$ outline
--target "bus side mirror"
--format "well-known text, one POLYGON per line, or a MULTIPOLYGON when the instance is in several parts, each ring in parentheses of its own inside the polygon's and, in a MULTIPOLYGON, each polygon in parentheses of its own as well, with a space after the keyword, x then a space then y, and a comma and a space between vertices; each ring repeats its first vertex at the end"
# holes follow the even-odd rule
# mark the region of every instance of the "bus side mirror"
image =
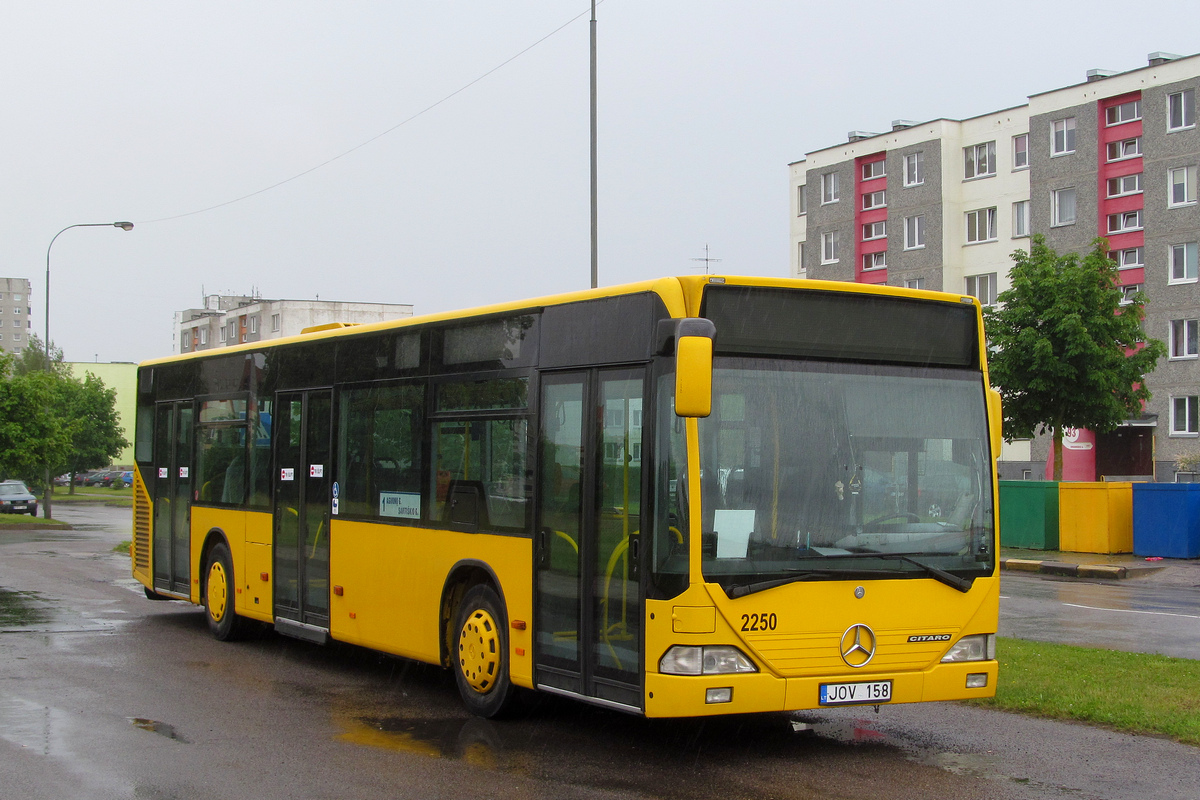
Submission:
POLYGON ((989 423, 989 427, 991 434, 992 456, 993 460, 999 457, 1003 441, 1002 428, 1003 423, 1001 397, 999 393, 994 389, 989 388, 987 394, 987 400, 989 423))
POLYGON ((713 346, 715 328, 711 320, 696 318, 677 320, 675 332, 676 368, 675 413, 681 417, 707 417, 711 412, 712 398, 713 346))

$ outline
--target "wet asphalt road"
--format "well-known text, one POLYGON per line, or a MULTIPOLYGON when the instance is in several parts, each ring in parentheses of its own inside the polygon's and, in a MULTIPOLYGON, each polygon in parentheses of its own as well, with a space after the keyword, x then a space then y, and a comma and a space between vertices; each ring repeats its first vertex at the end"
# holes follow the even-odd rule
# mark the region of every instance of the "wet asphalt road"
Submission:
POLYGON ((73 532, 35 534, 0 530, 0 798, 47 798, 340 798, 874 798, 1197 798, 1200 781, 1200 751, 1171 742, 949 704, 821 711, 795 715, 687 721, 649 721, 547 698, 516 720, 493 724, 464 714, 449 676, 440 670, 344 646, 318 647, 266 633, 247 642, 223 645, 208 637, 202 612, 185 604, 146 601, 128 575, 128 560, 109 551, 129 534, 128 510, 60 507, 57 515, 79 527, 73 532))

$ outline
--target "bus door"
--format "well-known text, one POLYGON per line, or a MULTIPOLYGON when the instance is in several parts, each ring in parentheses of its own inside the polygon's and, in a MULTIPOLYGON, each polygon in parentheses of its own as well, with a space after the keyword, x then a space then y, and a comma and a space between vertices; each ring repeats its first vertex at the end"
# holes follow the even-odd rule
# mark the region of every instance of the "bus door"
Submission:
POLYGON ((646 370, 622 368, 543 374, 541 382, 539 501, 536 544, 536 658, 538 686, 641 709, 641 596, 638 577, 638 552, 643 521, 641 505, 642 425, 646 370))
POLYGON ((275 492, 273 530, 274 576, 274 606, 278 629, 282 632, 323 642, 329 626, 329 547, 332 497, 331 486, 331 420, 332 406, 330 389, 277 394, 274 420, 276 449, 275 460, 275 492))
POLYGON ((154 501, 153 571, 155 588, 178 594, 190 595, 190 511, 192 479, 190 472, 193 432, 193 407, 191 400, 180 402, 165 402, 157 404, 155 412, 154 452, 155 462, 154 501))

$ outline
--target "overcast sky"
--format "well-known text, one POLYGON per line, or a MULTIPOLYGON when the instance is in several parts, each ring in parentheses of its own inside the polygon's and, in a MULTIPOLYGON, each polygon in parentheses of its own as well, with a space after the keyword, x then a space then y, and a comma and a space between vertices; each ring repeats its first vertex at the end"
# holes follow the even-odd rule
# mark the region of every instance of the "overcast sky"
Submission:
MULTIPOLYGON (((172 311, 200 305, 202 293, 247 293, 276 298, 411 303, 420 314, 577 289, 589 285, 588 2, 582 0, 483 2, 68 2, 0 0, 0 64, 4 104, 0 127, 0 275, 32 279, 34 331, 43 331, 46 249, 57 230, 75 223, 132 220, 136 228, 76 228, 58 238, 51 255, 51 337, 72 361, 137 361, 170 353, 172 311), (379 136, 489 72, 582 13, 562 30, 426 113, 379 136), (263 192, 373 138, 380 137, 329 164, 263 192)), ((959 2, 752 3, 606 0, 598 5, 600 284, 701 271, 706 242, 720 272, 784 276, 788 269, 788 163, 844 139, 848 130, 886 131, 893 119, 963 118, 1022 103, 1027 95, 1080 82, 1088 68, 1133 69, 1152 51, 1200 52, 1195 1, 967 4, 959 2)))

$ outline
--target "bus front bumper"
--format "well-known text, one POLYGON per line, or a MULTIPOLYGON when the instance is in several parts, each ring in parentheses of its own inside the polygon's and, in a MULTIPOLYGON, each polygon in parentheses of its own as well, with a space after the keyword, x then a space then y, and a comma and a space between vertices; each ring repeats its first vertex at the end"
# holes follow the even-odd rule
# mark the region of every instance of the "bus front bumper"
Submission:
POLYGON ((645 716, 650 717, 686 717, 744 713, 783 712, 846 705, 875 705, 875 702, 821 704, 821 685, 890 681, 890 699, 878 705, 985 698, 994 696, 999 664, 995 660, 956 663, 941 663, 921 672, 906 672, 784 678, 762 673, 689 676, 648 673, 646 677, 645 716))

